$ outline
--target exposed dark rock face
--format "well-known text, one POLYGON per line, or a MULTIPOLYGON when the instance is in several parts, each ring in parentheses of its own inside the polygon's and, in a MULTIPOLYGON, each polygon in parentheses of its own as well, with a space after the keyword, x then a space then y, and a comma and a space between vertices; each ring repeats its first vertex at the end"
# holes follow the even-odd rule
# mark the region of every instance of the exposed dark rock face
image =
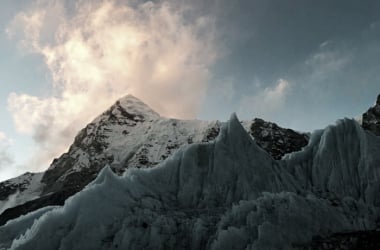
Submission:
POLYGON ((294 130, 282 128, 275 123, 267 122, 259 118, 255 118, 252 123, 250 129, 250 133, 255 140, 257 144, 271 155, 274 159, 279 160, 286 154, 300 150, 307 145, 308 141, 308 135, 294 131, 294 130))
POLYGON ((0 201, 3 200, 7 199, 9 196, 19 191, 23 191, 29 187, 31 180, 35 174, 27 172, 18 178, 22 181, 15 183, 10 180, 5 181, 0 183, 0 201))
POLYGON ((20 216, 44 207, 56 205, 63 205, 66 199, 79 191, 75 189, 67 188, 64 190, 52 193, 33 200, 27 202, 23 204, 6 210, 1 214, 0 219, 0 226, 5 224, 9 220, 14 219, 20 216))
POLYGON ((380 95, 378 95, 376 103, 373 107, 369 108, 368 111, 363 114, 362 119, 362 127, 365 129, 370 131, 374 134, 378 136, 380 136, 380 95))
POLYGON ((218 136, 220 129, 220 124, 218 123, 216 124, 215 125, 215 126, 209 128, 206 132, 205 136, 202 140, 202 142, 208 142, 213 140, 218 136))

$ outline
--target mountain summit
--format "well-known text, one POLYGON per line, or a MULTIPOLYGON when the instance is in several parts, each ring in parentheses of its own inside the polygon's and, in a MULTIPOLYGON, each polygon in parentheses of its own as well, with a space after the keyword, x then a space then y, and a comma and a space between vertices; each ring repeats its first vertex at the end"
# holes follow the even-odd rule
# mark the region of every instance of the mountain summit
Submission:
POLYGON ((157 119, 161 116, 160 115, 140 100, 132 95, 126 95, 125 97, 121 98, 105 112, 91 123, 97 123, 101 119, 108 116, 108 119, 113 119, 117 120, 124 119, 128 119, 136 122, 141 121, 157 119))

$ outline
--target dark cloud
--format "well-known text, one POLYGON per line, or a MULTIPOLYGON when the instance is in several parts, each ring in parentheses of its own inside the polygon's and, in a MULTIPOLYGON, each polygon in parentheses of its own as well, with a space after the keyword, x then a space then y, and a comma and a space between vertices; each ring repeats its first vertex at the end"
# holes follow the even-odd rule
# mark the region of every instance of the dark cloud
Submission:
POLYGON ((380 56, 380 48, 378 35, 380 30, 375 28, 376 24, 372 23, 360 32, 357 32, 356 38, 330 40, 318 48, 303 61, 295 65, 284 77, 297 86, 294 90, 293 97, 288 100, 288 106, 293 112, 297 112, 307 119, 317 127, 322 127, 326 124, 326 120, 333 123, 335 119, 345 116, 351 117, 360 115, 363 112, 373 103, 380 91, 380 63, 378 59, 380 56))
MULTIPOLYGON (((227 103, 209 100, 202 117, 215 113, 215 109, 231 109, 222 105, 234 106, 233 110, 239 110, 240 98, 260 96, 267 89, 276 88, 276 83, 281 79, 288 81, 291 88, 276 115, 265 117, 286 125, 305 130, 323 127, 341 117, 358 115, 366 109, 380 91, 379 82, 380 78, 379 51, 380 38, 379 21, 380 1, 332 1, 292 0, 276 1, 272 0, 232 1, 221 0, 212 2, 220 9, 214 12, 216 16, 219 39, 223 41, 229 53, 214 65, 213 83, 209 88, 209 96, 226 77, 233 80, 235 101, 227 103)), ((245 118, 249 118, 257 114, 246 112, 242 114, 245 118)), ((260 108, 265 115, 265 108, 260 108)))
POLYGON ((224 39, 231 52, 225 60, 219 62, 216 68, 220 72, 229 72, 240 77, 243 83, 252 80, 252 73, 262 78, 268 78, 272 82, 283 75, 295 64, 303 60, 310 54, 322 43, 327 40, 355 38, 360 32, 378 19, 378 13, 380 6, 378 1, 335 1, 287 0, 281 1, 263 0, 241 1, 219 1, 220 12, 216 11, 221 38, 224 39))

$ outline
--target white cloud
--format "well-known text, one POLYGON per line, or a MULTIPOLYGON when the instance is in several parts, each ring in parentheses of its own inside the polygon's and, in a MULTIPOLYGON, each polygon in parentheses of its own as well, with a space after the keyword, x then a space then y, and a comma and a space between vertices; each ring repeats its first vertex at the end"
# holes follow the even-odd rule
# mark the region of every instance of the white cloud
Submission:
POLYGON ((12 157, 9 152, 9 148, 13 143, 13 141, 9 138, 8 138, 4 132, 0 131, 0 181, 1 181, 10 177, 14 174, 15 169, 13 167, 13 163, 14 161, 12 157))
POLYGON ((13 140, 7 136, 4 132, 0 131, 0 147, 7 147, 12 145, 13 144, 13 140))
POLYGON ((328 46, 333 42, 329 40, 327 40, 323 42, 319 45, 319 48, 323 48, 328 46))
POLYGON ((6 133, 4 133, 0 131, 0 142, 1 142, 7 138, 5 134, 6 133))
POLYGON ((12 93, 8 99, 8 104, 18 130, 32 135, 44 151, 45 159, 38 160, 36 164, 42 164, 61 153, 68 147, 77 131, 116 100, 127 93, 137 96, 163 115, 182 118, 194 118, 204 95, 210 75, 209 69, 217 57, 218 53, 213 33, 213 22, 211 18, 203 16, 190 19, 184 19, 185 13, 192 10, 187 6, 181 6, 168 2, 152 2, 138 3, 125 0, 123 4, 112 1, 78 1, 73 8, 63 1, 36 1, 31 9, 20 13, 16 16, 7 31, 10 36, 21 41, 22 47, 42 56, 53 78, 52 89, 52 96, 43 98, 24 94, 12 93))
MULTIPOLYGON (((322 82, 327 78, 343 69, 350 61, 350 54, 342 55, 337 51, 325 50, 324 51, 320 51, 316 53, 311 56, 305 61, 305 65, 311 70, 311 74, 309 76, 309 82, 322 82)), ((327 44, 322 47, 329 46, 327 44)))
POLYGON ((264 119, 273 118, 279 112, 280 112, 286 100, 286 98, 290 90, 290 85, 288 81, 284 79, 279 79, 274 86, 261 89, 252 94, 244 95, 241 100, 240 103, 239 113, 245 116, 244 114, 248 114, 257 117, 266 118, 264 119))

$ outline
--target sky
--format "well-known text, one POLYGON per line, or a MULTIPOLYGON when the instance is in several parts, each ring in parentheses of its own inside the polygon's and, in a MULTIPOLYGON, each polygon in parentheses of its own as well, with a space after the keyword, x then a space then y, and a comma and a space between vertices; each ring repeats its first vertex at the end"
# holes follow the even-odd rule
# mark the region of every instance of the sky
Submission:
POLYGON ((235 111, 241 119, 263 118, 300 131, 311 131, 322 128, 344 117, 357 117, 371 106, 380 92, 380 2, 376 0, 235 0, 152 1, 132 0, 35 0, 23 1, 1 0, 0 8, 0 181, 28 172, 44 171, 54 158, 58 157, 68 149, 78 131, 118 99, 127 94, 135 95, 164 116, 185 119, 225 120, 235 111))

